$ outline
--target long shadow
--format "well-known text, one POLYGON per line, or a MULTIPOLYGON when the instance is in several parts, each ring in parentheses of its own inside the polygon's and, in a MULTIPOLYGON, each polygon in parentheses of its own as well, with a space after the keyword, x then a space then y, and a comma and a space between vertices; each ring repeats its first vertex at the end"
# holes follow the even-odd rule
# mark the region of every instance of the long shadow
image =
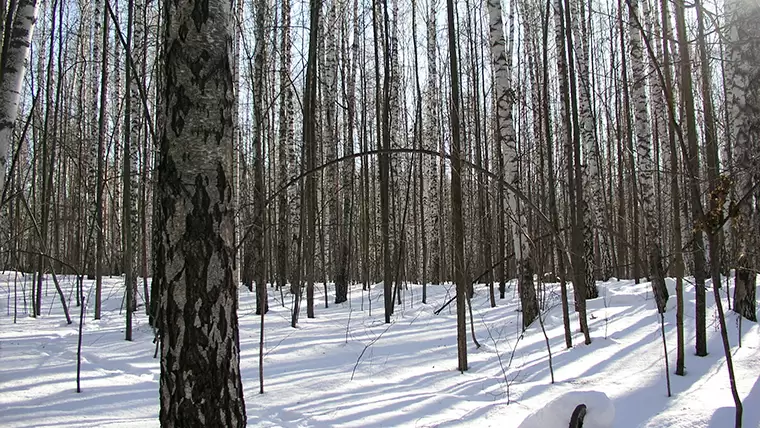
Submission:
POLYGON ((661 391, 656 390, 656 386, 652 385, 647 385, 630 391, 630 393, 619 396, 612 399, 615 409, 615 427, 640 427, 652 417, 663 411, 666 407, 668 400, 661 391), (641 410, 646 408, 646 412, 641 410))
MULTIPOLYGON (((590 345, 580 344, 570 349, 565 349, 552 355, 553 365, 555 372, 555 376, 568 364, 576 362, 592 354, 597 357, 602 350, 620 345, 613 337, 624 337, 631 332, 638 330, 651 323, 647 318, 643 318, 637 322, 615 332, 606 339, 599 337, 594 338, 590 345)), ((576 375, 573 379, 581 378, 601 373, 609 365, 614 363, 619 357, 628 353, 645 341, 650 340, 645 334, 640 339, 621 348, 595 365, 591 366, 583 372, 576 375)), ((530 374, 525 377, 522 382, 531 382, 544 378, 548 378, 548 356, 543 351, 538 358, 528 365, 513 369, 513 371, 519 370, 530 374)), ((526 400, 536 395, 547 387, 543 384, 535 384, 519 395, 519 400, 526 400)), ((628 308, 616 315, 614 319, 624 319, 634 313, 640 312, 642 308, 628 308)), ((559 336, 556 340, 556 347, 564 346, 564 338, 559 336)))
POLYGON ((2 425, 25 427, 39 426, 46 421, 52 425, 65 425, 76 426, 97 425, 98 420, 92 421, 89 417, 95 414, 106 415, 110 414, 115 416, 108 418, 102 418, 100 426, 106 425, 106 422, 124 422, 118 419, 118 414, 131 415, 135 412, 146 411, 145 403, 150 403, 155 413, 151 415, 153 420, 157 420, 158 412, 158 400, 154 399, 157 389, 155 382, 144 382, 139 384, 89 387, 77 395, 73 388, 62 388, 58 391, 45 396, 26 401, 21 404, 13 404, 2 408, 2 425), (83 414, 82 409, 88 409, 83 414), (30 418, 31 413, 34 417, 30 418))
MULTIPOLYGON (((760 378, 758 378, 747 396, 742 400, 743 408, 743 427, 750 428, 760 428, 760 378)), ((709 428, 718 428, 734 426, 735 416, 735 407, 720 407, 714 412, 710 420, 709 428)))

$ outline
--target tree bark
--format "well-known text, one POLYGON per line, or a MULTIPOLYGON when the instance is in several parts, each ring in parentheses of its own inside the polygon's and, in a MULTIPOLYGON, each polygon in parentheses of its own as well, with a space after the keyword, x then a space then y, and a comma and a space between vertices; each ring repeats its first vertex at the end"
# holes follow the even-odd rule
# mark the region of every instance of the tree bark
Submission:
POLYGON ((3 42, 9 47, 3 54, 3 66, 0 72, 0 195, 2 195, 5 187, 5 177, 10 146, 13 136, 13 130, 16 121, 26 66, 34 28, 37 18, 38 9, 37 0, 19 0, 9 39, 3 42))
MULTIPOLYGON (((442 220, 439 216, 439 201, 441 197, 439 190, 439 159, 435 157, 429 157, 424 160, 424 178, 427 182, 423 196, 423 207, 430 212, 423 216, 424 226, 428 240, 427 246, 428 252, 427 271, 425 275, 431 284, 436 284, 442 281, 440 230, 442 226, 442 220)), ((427 43, 428 81, 426 91, 426 122, 423 147, 428 150, 439 151, 439 119, 438 115, 439 97, 437 57, 437 49, 436 0, 431 0, 427 23, 427 43)), ((423 284, 423 304, 426 300, 427 284, 423 284)))
POLYGON ((231 66, 233 25, 230 2, 215 0, 204 2, 182 0, 166 3, 165 64, 166 78, 164 111, 166 122, 161 141, 158 184, 159 219, 154 233, 160 234, 156 275, 161 292, 161 329, 160 423, 164 426, 246 426, 246 416, 240 372, 236 285, 233 280, 233 203, 232 199, 233 111, 233 83, 231 66))
POLYGON ((643 52, 641 38, 642 27, 638 0, 627 0, 629 7, 629 30, 633 84, 634 111, 636 132, 636 153, 639 166, 639 183, 640 197, 645 219, 648 250, 648 263, 653 293, 659 314, 665 312, 668 294, 664 279, 660 234, 660 226, 656 217, 656 209, 654 197, 654 163, 652 159, 652 137, 648 111, 648 98, 646 92, 646 72, 643 59, 643 52))
MULTIPOLYGON (((491 0, 487 2, 489 15, 491 56, 495 75, 495 96, 497 104, 497 117, 499 134, 498 144, 502 144, 503 150, 505 173, 505 179, 517 189, 520 185, 520 179, 518 167, 518 156, 512 112, 514 100, 514 91, 511 87, 511 67, 510 60, 507 56, 500 1, 491 0)), ((517 220, 512 226, 513 238, 513 246, 517 262, 518 287, 523 314, 523 328, 527 328, 538 315, 538 307, 533 280, 533 275, 531 261, 531 247, 529 239, 524 234, 528 233, 527 218, 518 203, 516 195, 512 192, 508 192, 506 196, 508 207, 517 220)))
POLYGON ((736 270, 734 296, 734 310, 743 317, 756 322, 756 296, 758 263, 757 234, 760 218, 752 202, 759 175, 760 163, 757 156, 760 137, 760 90, 755 83, 760 76, 760 50, 757 46, 760 41, 760 32, 757 25, 757 20, 760 15, 760 7, 750 0, 728 0, 726 4, 726 17, 729 28, 728 51, 730 56, 728 101, 731 107, 731 119, 732 139, 735 145, 736 159, 735 169, 737 174, 737 194, 745 201, 739 201, 739 213, 734 226, 738 231, 738 257, 734 264, 736 270))

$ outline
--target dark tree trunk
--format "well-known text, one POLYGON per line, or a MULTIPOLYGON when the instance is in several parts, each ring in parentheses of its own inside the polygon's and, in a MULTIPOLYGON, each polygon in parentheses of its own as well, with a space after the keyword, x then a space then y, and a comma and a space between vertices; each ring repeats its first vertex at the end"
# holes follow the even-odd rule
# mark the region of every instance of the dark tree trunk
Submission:
POLYGON ((468 282, 466 276, 464 262, 464 228, 462 216, 462 199, 460 146, 459 95, 457 44, 454 15, 454 7, 453 0, 447 0, 448 31, 451 80, 451 121, 452 125, 451 134, 452 138, 451 161, 452 165, 451 184, 452 226, 453 230, 452 245, 452 256, 454 263, 454 270, 456 283, 458 370, 462 372, 468 370, 466 327, 466 313, 467 291, 468 282))

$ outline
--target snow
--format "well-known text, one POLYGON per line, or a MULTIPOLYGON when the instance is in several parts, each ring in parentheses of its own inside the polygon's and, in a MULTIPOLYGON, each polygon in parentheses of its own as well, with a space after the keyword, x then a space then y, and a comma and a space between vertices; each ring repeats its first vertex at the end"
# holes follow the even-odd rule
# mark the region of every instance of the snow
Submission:
MULTIPOLYGON (((594 421, 618 428, 639 427, 733 427, 734 411, 712 292, 708 281, 708 357, 694 356, 694 283, 685 281, 686 376, 674 376, 676 353, 674 280, 667 281, 671 294, 666 315, 666 332, 673 396, 668 399, 659 322, 649 283, 618 280, 599 284, 600 298, 587 302, 592 343, 584 346, 576 316, 572 315, 573 348, 565 349, 558 285, 551 283, 541 295, 545 303, 544 324, 551 344, 555 383, 551 383, 545 340, 538 322, 522 335, 514 284, 495 309, 490 307, 485 286, 478 284, 472 306, 479 349, 468 336, 469 371, 457 372, 455 316, 453 304, 436 316, 432 312, 452 297, 455 288, 450 284, 428 286, 428 304, 420 303, 421 285, 409 285, 389 324, 383 322, 382 286, 374 286, 369 294, 358 285, 351 288, 349 303, 324 305, 323 286, 317 285, 316 319, 307 319, 304 307, 297 330, 290 328, 290 296, 270 288, 270 311, 265 320, 265 395, 258 394, 259 317, 255 315, 255 296, 241 287, 240 320, 241 365, 249 427, 485 427, 516 428, 558 405, 563 418, 569 419, 575 401, 582 399, 588 407, 586 428, 594 421)), ((153 359, 155 344, 142 305, 134 321, 134 342, 124 342, 121 278, 105 278, 102 320, 92 320, 91 304, 85 319, 82 347, 82 393, 76 393, 76 357, 79 314, 73 298, 74 277, 59 278, 72 306, 73 325, 66 325, 52 281, 45 287, 42 318, 30 318, 23 308, 22 292, 31 288, 31 275, 0 272, 0 427, 68 426, 73 427, 158 427, 159 360, 153 359), (14 278, 18 295, 18 319, 13 323, 14 278)), ((742 346, 738 348, 738 318, 728 311, 727 322, 739 394, 744 403, 744 428, 760 428, 760 330, 754 322, 742 321, 742 346)), ((83 282, 86 296, 92 294, 93 281, 83 282)), ((723 288, 723 307, 728 306, 723 288)))
POLYGON ((596 391, 572 391, 559 396, 551 401, 534 413, 530 415, 520 424, 519 428, 567 428, 570 422, 572 414, 578 405, 582 404, 586 405, 586 415, 583 422, 583 428, 614 428, 615 414, 614 404, 604 392, 596 391))

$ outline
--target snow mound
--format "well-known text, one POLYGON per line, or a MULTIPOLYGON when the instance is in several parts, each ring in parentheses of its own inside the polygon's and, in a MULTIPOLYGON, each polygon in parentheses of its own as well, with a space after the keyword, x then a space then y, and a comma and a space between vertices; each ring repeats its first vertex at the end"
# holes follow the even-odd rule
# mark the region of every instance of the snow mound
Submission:
POLYGON ((568 428, 571 416, 577 405, 584 404, 588 407, 583 425, 584 428, 612 428, 615 416, 615 409, 613 403, 604 392, 596 391, 573 391, 562 395, 549 402, 542 408, 530 415, 520 424, 519 428, 568 428))

